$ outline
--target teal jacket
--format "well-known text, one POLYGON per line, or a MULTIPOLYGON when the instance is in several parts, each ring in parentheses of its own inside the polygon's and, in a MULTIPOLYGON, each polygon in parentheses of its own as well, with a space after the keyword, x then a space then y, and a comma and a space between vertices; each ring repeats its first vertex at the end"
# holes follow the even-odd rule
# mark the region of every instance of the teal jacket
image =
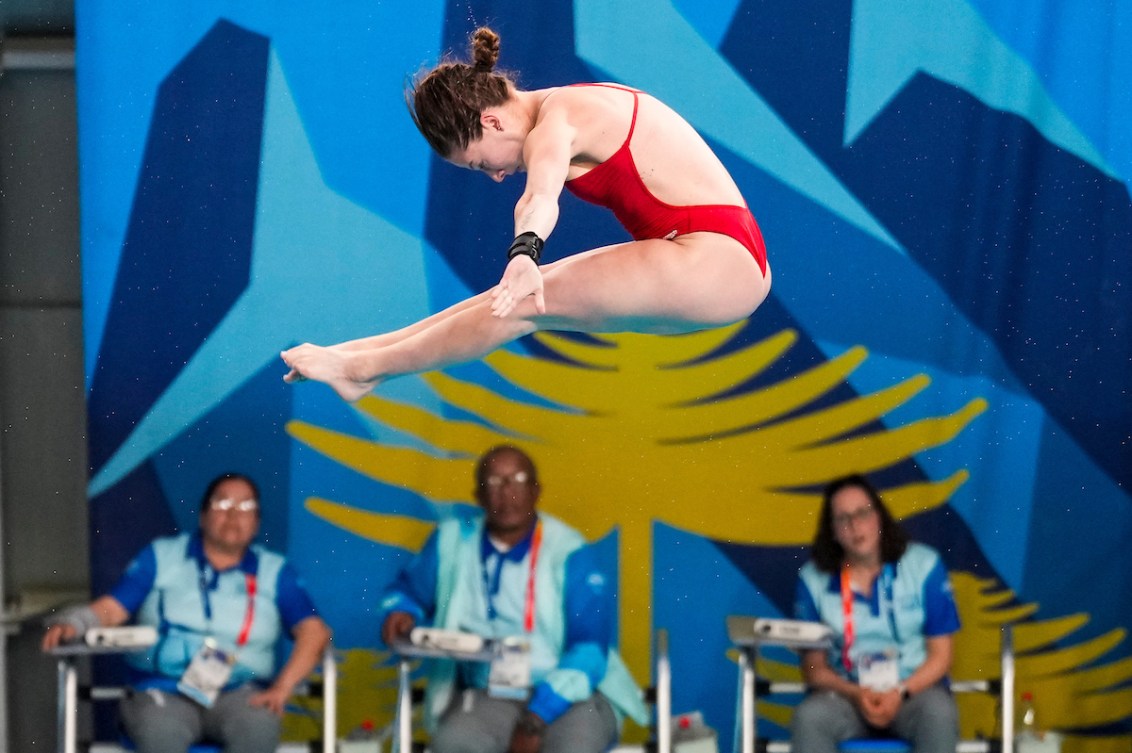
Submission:
MULTIPOLYGON (((548 514, 539 514, 542 531, 534 582, 534 628, 526 637, 531 641, 532 691, 528 707, 550 724, 574 703, 588 699, 596 688, 609 700, 618 714, 646 725, 648 716, 640 691, 611 642, 615 604, 606 575, 594 563, 592 551, 580 534, 548 514)), ((508 631, 506 615, 489 616, 497 602, 502 612, 521 613, 529 578, 531 536, 500 558, 485 538, 483 513, 477 508, 453 508, 440 522, 422 550, 387 591, 382 601, 383 612, 404 611, 413 614, 419 623, 500 638, 508 631), (502 566, 485 575, 485 561, 505 560, 502 566)), ((425 712, 426 726, 431 730, 449 704, 459 680, 482 688, 486 669, 445 660, 429 661, 425 712)), ((525 634, 521 624, 513 627, 514 634, 525 634)))

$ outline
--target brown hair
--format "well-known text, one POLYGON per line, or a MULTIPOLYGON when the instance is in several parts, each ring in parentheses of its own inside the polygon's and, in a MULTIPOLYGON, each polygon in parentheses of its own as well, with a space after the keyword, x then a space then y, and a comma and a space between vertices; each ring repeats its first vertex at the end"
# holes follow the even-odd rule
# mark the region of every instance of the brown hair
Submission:
POLYGON ((833 481, 826 486, 823 492, 823 500, 818 529, 811 548, 812 559, 819 570, 826 572, 838 572, 843 564, 844 550, 836 539, 832 518, 832 500, 837 493, 848 487, 860 488, 867 495, 880 520, 880 556, 882 562, 896 562, 902 557, 908 544, 908 536, 888 510, 874 486, 861 474, 852 474, 833 481))
POLYGON ((457 149, 463 149, 482 136, 481 114, 485 109, 504 104, 515 84, 509 76, 494 72, 500 49, 500 36, 489 28, 481 26, 471 36, 472 64, 446 60, 427 73, 418 74, 406 89, 405 97, 414 123, 433 149, 444 158, 457 149))

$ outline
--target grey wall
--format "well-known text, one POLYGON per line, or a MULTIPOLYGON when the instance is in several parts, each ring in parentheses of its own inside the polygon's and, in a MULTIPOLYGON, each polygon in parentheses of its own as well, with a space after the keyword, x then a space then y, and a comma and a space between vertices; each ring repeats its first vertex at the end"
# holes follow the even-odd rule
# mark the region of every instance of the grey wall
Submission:
MULTIPOLYGON (((0 71, 0 516, 5 613, 10 617, 42 601, 38 597, 54 591, 87 590, 89 573, 86 485, 87 473, 81 327, 81 272, 79 259, 75 87, 73 70, 35 70, 37 56, 72 52, 73 3, 36 0, 4 0, 0 6, 0 59, 8 63, 0 71)), ((8 741, 0 741, 0 749, 15 751, 55 749, 55 664, 38 651, 39 619, 9 626, 5 653, 8 741)))
POLYGON ((79 248, 73 75, 66 72, 8 71, 0 79, 0 390, 0 407, 5 543, 5 592, 12 594, 27 586, 61 586, 74 581, 64 570, 86 565, 85 482, 86 469, 79 248))

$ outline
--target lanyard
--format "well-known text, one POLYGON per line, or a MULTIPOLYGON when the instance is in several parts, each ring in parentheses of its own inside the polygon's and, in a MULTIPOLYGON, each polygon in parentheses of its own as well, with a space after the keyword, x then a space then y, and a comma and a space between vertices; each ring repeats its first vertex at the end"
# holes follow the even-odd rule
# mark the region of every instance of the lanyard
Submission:
MULTIPOLYGON (((527 633, 533 632, 535 617, 535 604, 536 572, 539 553, 541 547, 542 531, 541 520, 536 525, 532 538, 529 553, 529 568, 525 600, 524 615, 524 627, 527 633)), ((483 565, 483 578, 489 619, 495 619, 497 613, 493 603, 491 583, 493 579, 488 575, 486 561, 483 565)), ((503 558, 501 554, 494 579, 495 585, 495 590, 498 590, 500 573, 503 563, 503 558)))
POLYGON ((530 563, 524 615, 524 625, 526 632, 531 633, 534 627, 535 605, 536 570, 542 535, 541 520, 536 525, 530 553, 530 563))
POLYGON ((245 614, 244 621, 237 639, 237 646, 242 647, 247 643, 254 618, 256 590, 257 591, 256 575, 248 572, 245 576, 246 588, 248 595, 247 608, 245 614))
MULTIPOLYGON (((853 594, 848 565, 842 567, 840 583, 844 638, 842 653, 842 663, 848 673, 852 673, 853 669, 849 651, 855 639, 855 629, 853 615, 853 594)), ((879 578, 879 585, 883 595, 878 593, 881 608, 886 612, 893 637, 898 647, 900 640, 895 615, 893 574, 890 564, 884 563, 879 578)))
MULTIPOLYGON (((247 643, 254 619, 255 607, 255 598, 257 590, 257 582, 255 573, 245 573, 245 583, 248 597, 244 620, 237 638, 236 644, 238 648, 242 647, 247 643)), ((206 571, 202 564, 199 574, 199 583, 205 619, 208 632, 211 632, 212 613, 206 571)), ((214 571, 214 580, 219 574, 214 571)))
POLYGON ((853 617, 853 594, 850 580, 849 567, 847 563, 842 569, 840 583, 841 599, 843 615, 843 630, 844 636, 842 652, 842 662, 847 673, 852 674, 852 662, 850 658, 850 650, 855 638, 855 631, 853 617))

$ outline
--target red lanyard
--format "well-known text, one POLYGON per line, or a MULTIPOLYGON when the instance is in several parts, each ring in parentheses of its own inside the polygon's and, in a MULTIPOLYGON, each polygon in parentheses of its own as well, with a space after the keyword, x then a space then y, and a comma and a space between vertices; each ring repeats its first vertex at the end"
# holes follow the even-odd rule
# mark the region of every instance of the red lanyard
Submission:
MULTIPOLYGON (((248 571, 245 575, 246 590, 248 598, 244 621, 237 639, 237 647, 243 647, 247 642, 254 619, 255 605, 255 598, 257 590, 256 574, 248 571)), ((209 585, 206 577, 203 563, 199 563, 200 571, 199 587, 206 623, 206 629, 211 633, 212 625, 212 616, 211 601, 209 595, 209 585)), ((213 570, 214 577, 218 577, 213 570)))
POLYGON ((853 596, 848 565, 842 567, 841 576, 841 596, 843 616, 843 630, 844 636, 842 652, 842 661, 847 673, 852 673, 852 662, 850 658, 850 650, 855 638, 853 615, 853 596))
POLYGON ((526 597, 524 624, 526 632, 530 633, 534 630, 535 616, 535 596, 537 563, 542 537, 541 520, 536 525, 530 551, 530 560, 528 582, 526 597))
POLYGON ((252 573, 247 573, 245 577, 248 596, 247 608, 243 624, 237 640, 237 647, 242 647, 247 643, 254 618, 255 604, 255 598, 257 590, 256 576, 252 573))

